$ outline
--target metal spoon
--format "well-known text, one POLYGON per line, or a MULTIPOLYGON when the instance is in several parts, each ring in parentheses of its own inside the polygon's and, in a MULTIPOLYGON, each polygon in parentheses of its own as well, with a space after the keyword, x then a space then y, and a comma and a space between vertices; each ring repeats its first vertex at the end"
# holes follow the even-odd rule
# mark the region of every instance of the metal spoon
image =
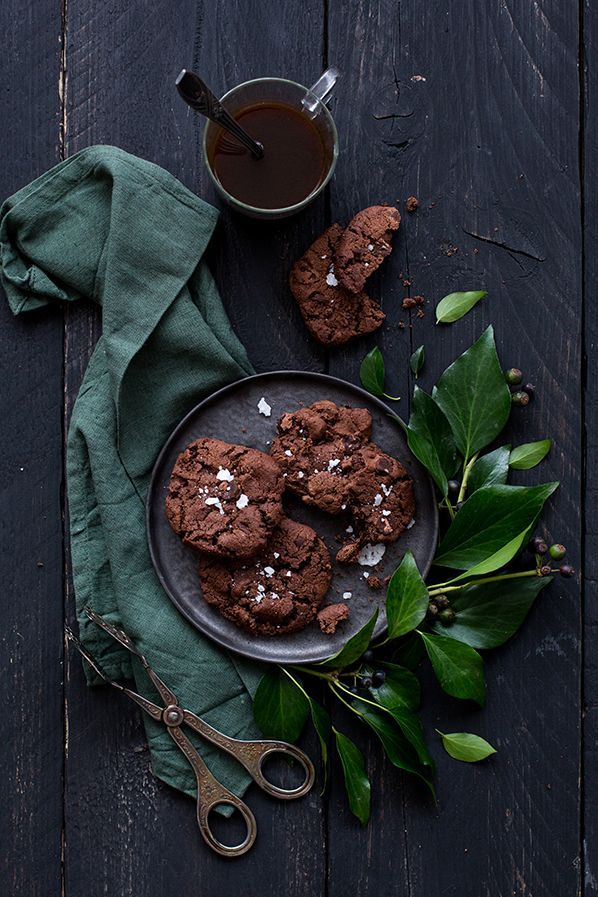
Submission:
POLYGON ((264 154, 264 148, 262 144, 251 137, 239 124, 222 105, 218 99, 196 74, 183 69, 177 78, 175 84, 182 99, 193 109, 216 123, 229 132, 252 153, 255 159, 261 159, 264 154))

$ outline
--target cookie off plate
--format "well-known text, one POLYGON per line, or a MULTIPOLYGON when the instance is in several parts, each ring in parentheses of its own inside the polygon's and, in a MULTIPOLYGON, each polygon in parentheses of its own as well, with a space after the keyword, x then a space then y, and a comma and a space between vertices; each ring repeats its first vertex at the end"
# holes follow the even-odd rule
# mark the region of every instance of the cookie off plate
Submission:
POLYGON ((430 567, 437 543, 438 512, 432 483, 425 471, 409 451, 405 435, 386 405, 359 387, 327 375, 308 372, 271 372, 250 377, 225 387, 203 401, 184 418, 171 435, 160 453, 151 478, 147 503, 147 524, 150 553, 160 581, 175 606, 197 629, 224 647, 248 657, 275 663, 305 663, 323 660, 338 650, 369 618, 377 606, 381 610, 374 636, 381 636, 386 626, 384 611, 385 588, 374 590, 368 586, 368 577, 385 578, 393 573, 407 549, 411 549, 423 576, 430 567), (201 437, 210 437, 268 452, 281 415, 326 398, 336 404, 368 409, 373 419, 372 440, 402 463, 413 480, 416 502, 414 522, 397 541, 362 552, 362 563, 342 564, 333 560, 351 522, 345 515, 331 516, 304 504, 299 498, 285 494, 284 503, 288 516, 313 528, 328 546, 333 564, 333 581, 323 605, 346 601, 350 611, 349 619, 341 624, 333 635, 325 635, 315 622, 293 634, 260 636, 247 633, 224 618, 202 599, 198 570, 199 556, 194 549, 183 544, 168 522, 165 511, 165 501, 168 484, 176 459, 188 444, 201 437))

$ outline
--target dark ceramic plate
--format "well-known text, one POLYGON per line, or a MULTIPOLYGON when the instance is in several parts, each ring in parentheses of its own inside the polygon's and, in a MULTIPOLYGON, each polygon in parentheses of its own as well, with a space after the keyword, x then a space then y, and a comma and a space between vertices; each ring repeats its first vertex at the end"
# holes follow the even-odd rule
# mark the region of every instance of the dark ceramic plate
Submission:
MULTIPOLYGON (((384 608, 385 589, 374 591, 368 587, 364 572, 384 577, 393 572, 407 549, 411 549, 423 575, 429 570, 437 542, 438 513, 432 484, 427 474, 410 453, 402 429, 390 416, 387 406, 360 388, 330 376, 306 372, 273 372, 247 378, 222 389, 202 402, 184 418, 167 441, 155 465, 148 494, 147 519, 150 552, 160 581, 176 607, 195 627, 221 645, 246 656, 274 663, 303 663, 323 660, 334 652, 367 621, 376 606, 384 608), (324 635, 315 622, 296 634, 267 637, 249 635, 223 618, 201 598, 196 551, 183 544, 167 523, 164 507, 167 486, 177 455, 193 440, 206 436, 247 445, 267 452, 281 414, 326 398, 340 405, 369 408, 373 418, 373 440, 403 463, 414 480, 417 510, 414 523, 397 542, 387 545, 384 556, 376 567, 334 564, 332 587, 325 601, 331 603, 343 600, 343 593, 351 592, 349 620, 341 625, 333 637, 324 635), (271 408, 271 416, 267 417, 257 411, 262 396, 271 408)), ((327 544, 333 559, 339 546, 337 535, 343 534, 349 519, 329 516, 306 506, 292 495, 284 499, 289 516, 313 527, 327 544)), ((383 609, 377 624, 376 636, 384 631, 386 624, 383 609)))

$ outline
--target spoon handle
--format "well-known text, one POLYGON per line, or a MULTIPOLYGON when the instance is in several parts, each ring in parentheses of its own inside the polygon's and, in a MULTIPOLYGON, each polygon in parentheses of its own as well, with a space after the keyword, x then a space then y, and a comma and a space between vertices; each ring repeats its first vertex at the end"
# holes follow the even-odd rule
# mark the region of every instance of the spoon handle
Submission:
POLYGON ((228 131, 258 159, 263 158, 264 150, 262 144, 252 138, 227 111, 218 99, 201 79, 195 74, 183 69, 176 80, 176 86, 180 95, 191 108, 218 124, 228 131))

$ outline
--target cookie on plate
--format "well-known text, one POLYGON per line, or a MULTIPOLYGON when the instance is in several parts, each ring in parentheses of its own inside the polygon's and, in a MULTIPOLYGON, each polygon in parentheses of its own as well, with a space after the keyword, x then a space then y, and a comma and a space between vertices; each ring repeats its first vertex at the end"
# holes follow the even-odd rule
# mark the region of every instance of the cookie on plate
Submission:
POLYGON ((291 633, 301 630, 315 618, 324 597, 330 588, 332 573, 329 553, 324 543, 311 528, 285 517, 271 535, 266 549, 253 559, 223 562, 213 557, 203 556, 200 560, 199 571, 203 598, 226 618, 239 627, 253 634, 271 636, 291 633))
POLYGON ((230 444, 217 439, 201 438, 190 444, 177 458, 168 487, 166 502, 166 513, 171 526, 185 543, 207 554, 233 558, 250 558, 265 547, 272 531, 283 516, 282 499, 284 480, 280 466, 270 455, 245 446, 230 444))
POLYGON ((364 288, 366 281, 379 267, 392 250, 391 242, 394 233, 399 227, 401 218, 398 210, 394 207, 378 205, 366 208, 356 214, 339 238, 334 249, 334 265, 336 277, 341 287, 350 293, 359 294, 364 288))
POLYGON ((363 546, 395 542, 411 523, 415 512, 415 500, 412 480, 401 463, 384 452, 370 439, 372 419, 368 410, 338 406, 328 401, 321 401, 282 416, 277 424, 278 434, 272 443, 271 452, 286 474, 287 489, 301 497, 304 502, 330 514, 346 513, 352 518, 350 526, 346 527, 347 537, 337 555, 337 561, 348 562, 358 560, 363 546))
POLYGON ((343 234, 341 226, 335 223, 323 233, 294 265, 289 276, 290 289, 297 302, 306 325, 314 339, 326 346, 340 346, 361 335, 372 332, 379 328, 385 319, 379 303, 361 291, 353 290, 349 292, 340 285, 340 277, 335 268, 334 257, 343 234))

